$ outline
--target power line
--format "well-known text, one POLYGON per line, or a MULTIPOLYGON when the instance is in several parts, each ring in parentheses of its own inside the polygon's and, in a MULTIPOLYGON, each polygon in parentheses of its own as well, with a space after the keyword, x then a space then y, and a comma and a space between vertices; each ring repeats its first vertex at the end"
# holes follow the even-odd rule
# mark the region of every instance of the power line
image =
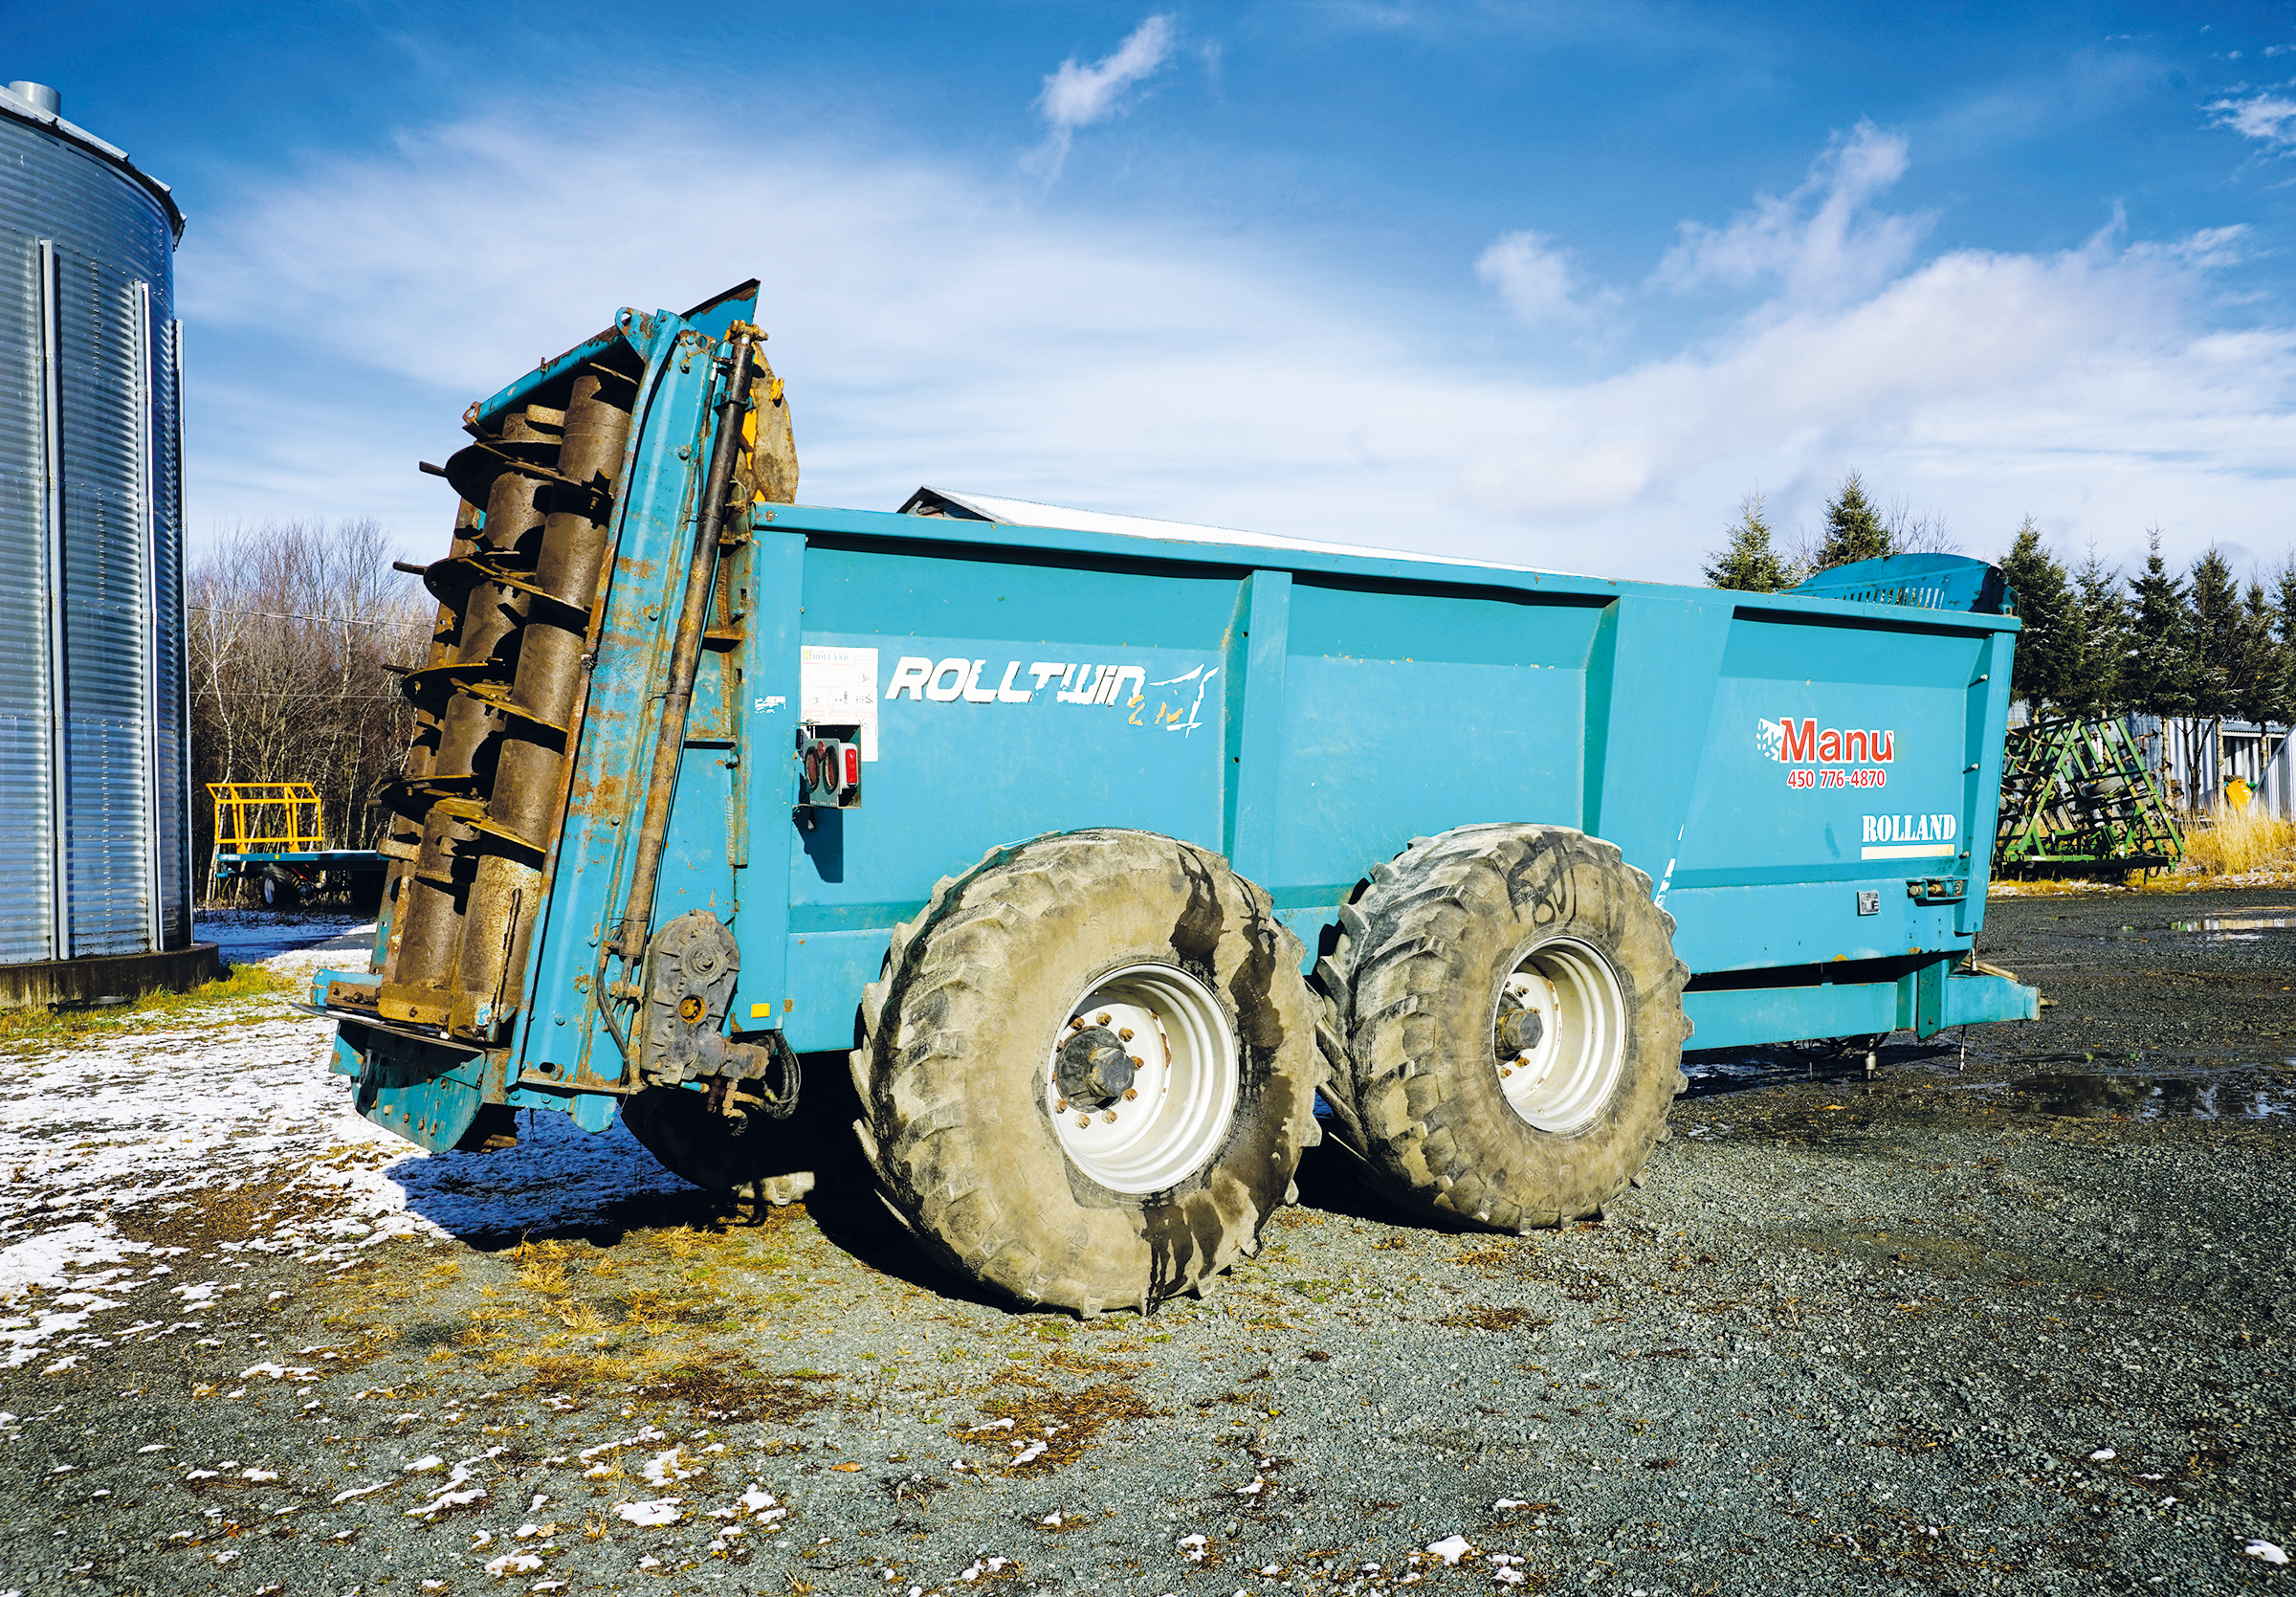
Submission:
POLYGON ((370 621, 290 612, 272 612, 205 607, 188 606, 187 610, 195 613, 274 619, 289 619, 312 622, 332 626, 340 625, 380 628, 397 628, 417 629, 430 624, 417 619, 370 621))
POLYGON ((395 701, 403 699, 403 694, 363 694, 342 695, 320 693, 279 694, 254 688, 228 695, 210 686, 193 689, 194 695, 220 699, 241 698, 260 698, 267 700, 277 701, 299 699, 313 699, 339 702, 378 701, 395 701))

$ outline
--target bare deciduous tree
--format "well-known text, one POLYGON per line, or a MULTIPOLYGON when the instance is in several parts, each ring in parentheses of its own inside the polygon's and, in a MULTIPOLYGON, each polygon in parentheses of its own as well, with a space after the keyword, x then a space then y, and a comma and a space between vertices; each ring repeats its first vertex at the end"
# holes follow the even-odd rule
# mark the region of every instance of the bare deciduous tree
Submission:
POLYGON ((411 730, 411 712, 389 667, 410 668, 423 662, 436 607, 416 581, 392 569, 392 553, 378 523, 370 519, 337 523, 291 521, 232 528, 188 575, 187 614, 197 858, 205 863, 214 847, 208 782, 306 781, 320 795, 322 829, 330 848, 370 847, 380 819, 366 805, 373 783, 398 766, 411 730))

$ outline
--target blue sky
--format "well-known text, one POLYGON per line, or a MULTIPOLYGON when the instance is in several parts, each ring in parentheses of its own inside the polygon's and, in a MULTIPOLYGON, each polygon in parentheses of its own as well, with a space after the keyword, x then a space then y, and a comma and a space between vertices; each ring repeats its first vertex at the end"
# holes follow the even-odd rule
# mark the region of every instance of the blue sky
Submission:
POLYGON ((1337 1, 1222 6, 787 4, 647 13, 599 6, 11 6, 0 18, 0 75, 58 85, 67 114, 174 185, 191 222, 176 264, 188 337, 188 502, 194 539, 265 519, 378 516, 411 555, 442 545, 452 502, 412 462, 454 448, 462 406, 632 305, 679 307, 753 274, 794 407, 806 501, 892 508, 916 483, 1647 579, 1689 580, 1754 488, 1789 540, 1853 466, 1885 502, 1943 522, 1968 552, 1996 555, 2027 513, 2066 551, 2134 562, 2151 524, 2182 561, 2216 542, 2241 565, 2276 565, 2295 544, 2296 21, 2285 7, 1553 5, 1337 1))

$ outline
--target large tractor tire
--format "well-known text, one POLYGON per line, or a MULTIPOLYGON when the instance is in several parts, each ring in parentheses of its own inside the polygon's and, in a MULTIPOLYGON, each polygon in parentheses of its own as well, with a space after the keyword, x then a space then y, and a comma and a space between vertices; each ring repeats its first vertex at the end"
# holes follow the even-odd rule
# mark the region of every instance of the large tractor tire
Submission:
POLYGON ((1671 951, 1672 919, 1653 905, 1648 876, 1624 863, 1618 848, 1567 828, 1512 824, 1465 827, 1417 843, 1373 874, 1340 914, 1336 944, 1316 967, 1334 1061, 1326 1093, 1345 1144, 1359 1157, 1371 1185, 1405 1206, 1452 1222, 1518 1232, 1594 1215, 1643 1171, 1681 1087, 1680 1050, 1689 1029, 1680 1000, 1689 972, 1671 951))
POLYGON ((992 851, 968 873, 939 882, 921 915, 895 930, 881 979, 867 987, 852 1070, 864 1115, 855 1126, 888 1206, 945 1264, 1020 1302, 1093 1316, 1204 1290, 1219 1272, 1252 1251, 1269 1214, 1297 1194, 1292 1181, 1302 1147, 1319 1138, 1313 1111, 1320 1070, 1314 1003, 1301 975, 1302 946, 1274 917, 1268 896, 1210 852, 1148 832, 1101 830, 1053 834, 992 851))

